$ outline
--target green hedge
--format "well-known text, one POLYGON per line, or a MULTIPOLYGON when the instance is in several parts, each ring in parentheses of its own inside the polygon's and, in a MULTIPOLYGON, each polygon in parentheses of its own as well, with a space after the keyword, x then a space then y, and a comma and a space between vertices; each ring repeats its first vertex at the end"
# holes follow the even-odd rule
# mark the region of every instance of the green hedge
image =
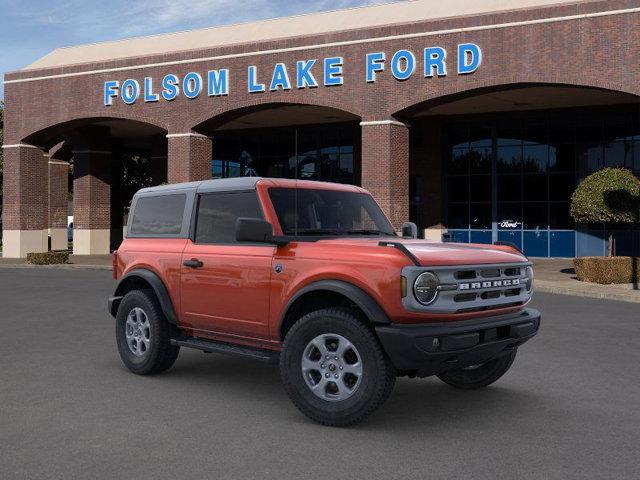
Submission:
POLYGON ((582 257, 574 259, 574 266, 578 280, 602 284, 624 284, 640 282, 640 257, 582 257))
POLYGON ((573 194, 571 200, 571 215, 576 222, 593 223, 633 223, 637 221, 638 213, 640 206, 640 181, 629 170, 622 168, 606 168, 592 174, 582 181, 573 194))
POLYGON ((65 252, 49 251, 51 252, 35 253, 27 253, 27 262, 34 265, 42 265, 63 264, 67 264, 69 260, 69 253, 65 252))

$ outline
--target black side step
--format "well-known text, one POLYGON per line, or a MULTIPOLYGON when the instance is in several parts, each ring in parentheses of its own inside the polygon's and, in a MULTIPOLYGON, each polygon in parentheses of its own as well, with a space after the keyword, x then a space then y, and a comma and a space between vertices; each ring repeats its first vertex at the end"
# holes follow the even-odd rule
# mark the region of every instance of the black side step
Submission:
POLYGON ((241 346, 232 345, 227 343, 219 342, 197 338, 184 336, 179 338, 171 339, 171 344, 183 347, 194 348, 209 353, 217 353, 237 356, 246 358, 250 358, 264 362, 275 363, 279 360, 279 352, 263 349, 241 346))

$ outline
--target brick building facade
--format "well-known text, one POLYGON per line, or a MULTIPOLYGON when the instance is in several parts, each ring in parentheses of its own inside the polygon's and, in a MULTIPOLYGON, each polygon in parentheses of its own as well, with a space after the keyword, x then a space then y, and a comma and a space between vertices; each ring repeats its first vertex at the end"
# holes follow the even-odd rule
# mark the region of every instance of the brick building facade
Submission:
POLYGON ((5 76, 3 257, 16 257, 65 245, 63 212, 67 186, 64 162, 73 162, 74 254, 100 254, 116 247, 122 220, 112 213, 123 151, 143 152, 152 161, 153 182, 179 182, 242 174, 279 175, 356 182, 369 189, 397 227, 411 217, 427 238, 439 239, 445 230, 460 241, 511 240, 535 256, 571 256, 600 251, 606 233, 572 224, 564 215, 571 186, 590 171, 611 164, 640 170, 638 96, 640 7, 632 0, 575 1, 549 0, 450 2, 436 8, 431 1, 408 2, 56 50, 30 66, 5 76), (313 138, 312 146, 300 147, 303 138, 313 138), (572 125, 559 139, 560 126, 572 125), (589 131, 602 133, 590 143, 589 131), (330 144, 338 135, 342 144, 330 144))

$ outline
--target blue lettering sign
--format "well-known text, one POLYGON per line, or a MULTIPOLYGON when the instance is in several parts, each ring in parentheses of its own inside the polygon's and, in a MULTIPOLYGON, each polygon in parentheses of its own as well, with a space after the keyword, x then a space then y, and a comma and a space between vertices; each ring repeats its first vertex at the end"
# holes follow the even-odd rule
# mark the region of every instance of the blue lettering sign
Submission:
POLYGON ((188 72, 183 79, 182 86, 184 94, 187 98, 192 99, 197 98, 200 94, 202 90, 202 79, 201 75, 196 72, 188 72))
POLYGON ((155 102, 159 101, 159 94, 153 92, 153 79, 150 77, 145 77, 144 82, 144 102, 155 102))
POLYGON ((343 57, 330 57, 324 59, 324 85, 326 86, 343 85, 343 79, 342 75, 343 69, 343 57))
POLYGON ((133 79, 126 79, 122 84, 121 95, 123 102, 130 105, 135 103, 139 96, 140 92, 140 86, 137 80, 133 79))
POLYGON ((208 73, 208 96, 225 96, 229 94, 229 69, 223 69, 221 70, 210 70, 208 73))
POLYGON ((434 69, 438 77, 447 75, 446 62, 445 64, 446 56, 446 50, 441 47, 430 47, 424 49, 424 77, 433 77, 434 69))
POLYGON ((310 59, 312 60, 298 61, 296 64, 296 85, 299 90, 306 87, 313 88, 318 87, 318 84, 311 70, 316 63, 317 59, 310 59))
POLYGON ((257 76, 257 66, 248 66, 248 93, 257 93, 265 91, 265 85, 257 82, 256 78, 257 76))
POLYGON ((478 69, 482 62, 482 53, 480 47, 473 43, 458 44, 458 74, 467 74, 475 72, 478 69))
MULTIPOLYGON (((146 104, 161 101, 174 101, 182 92, 187 99, 195 99, 201 96, 205 90, 208 97, 229 96, 231 77, 230 69, 212 69, 205 72, 191 71, 180 77, 175 74, 167 74, 162 79, 149 76, 138 79, 114 80, 105 81, 103 85, 103 104, 111 107, 118 97, 126 104, 133 105, 141 98, 146 104)), ((379 77, 385 75, 387 68, 387 55, 390 55, 389 66, 390 76, 399 81, 406 81, 414 75, 417 68, 421 68, 425 78, 442 77, 447 76, 447 51, 441 46, 425 47, 417 58, 411 50, 401 48, 394 53, 381 51, 366 53, 364 67, 366 83, 375 83, 379 77)), ((318 88, 319 82, 314 73, 315 64, 321 64, 322 72, 316 75, 323 74, 322 86, 339 86, 344 84, 344 59, 341 55, 320 59, 305 59, 295 61, 295 85, 296 89, 318 88)), ((476 43, 462 43, 457 45, 457 71, 459 75, 475 73, 482 64, 482 51, 476 43)), ((269 92, 291 91, 293 79, 289 75, 286 63, 278 62, 273 65, 271 80, 267 79, 269 92)), ((247 67, 247 92, 252 93, 262 93, 267 91, 267 84, 260 81, 257 66, 251 65, 247 67)))
POLYGON ((104 106, 111 106, 113 103, 113 98, 117 97, 118 93, 119 81, 108 81, 104 83, 104 106))
POLYGON ((274 68, 272 79, 270 85, 270 91, 275 91, 281 88, 284 90, 290 90, 291 86, 286 67, 285 63, 277 63, 274 68))
POLYGON ((414 54, 408 50, 398 50, 393 56, 391 62, 391 71, 393 76, 398 80, 406 80, 411 77, 415 70, 416 62, 414 54))
POLYGON ((177 76, 173 74, 169 74, 164 77, 162 83, 163 90, 162 91, 162 96, 164 100, 170 101, 174 100, 179 94, 179 89, 178 85, 179 81, 177 76))
POLYGON ((375 53, 370 53, 366 55, 366 81, 369 83, 376 81, 376 73, 384 71, 385 67, 386 54, 383 52, 377 52, 375 53))

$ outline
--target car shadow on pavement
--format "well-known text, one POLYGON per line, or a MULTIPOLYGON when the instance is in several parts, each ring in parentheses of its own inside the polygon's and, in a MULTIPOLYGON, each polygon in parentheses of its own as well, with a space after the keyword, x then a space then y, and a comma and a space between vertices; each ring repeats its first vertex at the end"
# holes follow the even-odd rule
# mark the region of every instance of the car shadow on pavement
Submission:
MULTIPOLYGON (((252 360, 219 354, 205 354, 196 350, 182 349, 176 362, 171 369, 161 374, 143 378, 179 384, 181 389, 198 388, 212 388, 212 392, 219 391, 219 387, 232 388, 232 393, 236 396, 248 393, 255 395, 258 387, 262 395, 282 391, 278 369, 277 365, 271 365, 252 360)), ((122 365, 122 371, 128 373, 127 369, 122 365)))
POLYGON ((369 421, 367 427, 373 429, 389 429, 405 431, 409 428, 432 429, 462 426, 466 428, 474 424, 492 423, 499 422, 501 418, 516 418, 535 407, 540 405, 542 400, 538 395, 509 386, 505 380, 498 380, 495 384, 480 390, 460 390, 445 384, 435 377, 420 379, 399 378, 389 399, 369 421))
MULTIPOLYGON (((386 403, 358 428, 370 431, 383 430, 387 432, 429 428, 464 426, 494 422, 502 418, 515 418, 541 403, 540 396, 508 386, 508 377, 483 390, 468 391, 456 389, 445 384, 434 377, 423 379, 398 378, 394 391, 386 403)), ((221 395, 229 398, 217 398, 232 410, 237 399, 253 398, 262 403, 262 407, 270 410, 269 415, 275 420, 300 424, 315 425, 312 421, 301 415, 290 402, 282 386, 277 366, 215 354, 207 355, 196 352, 182 352, 173 369, 153 379, 162 379, 164 385, 176 390, 202 396, 211 400, 210 395, 221 395)))

